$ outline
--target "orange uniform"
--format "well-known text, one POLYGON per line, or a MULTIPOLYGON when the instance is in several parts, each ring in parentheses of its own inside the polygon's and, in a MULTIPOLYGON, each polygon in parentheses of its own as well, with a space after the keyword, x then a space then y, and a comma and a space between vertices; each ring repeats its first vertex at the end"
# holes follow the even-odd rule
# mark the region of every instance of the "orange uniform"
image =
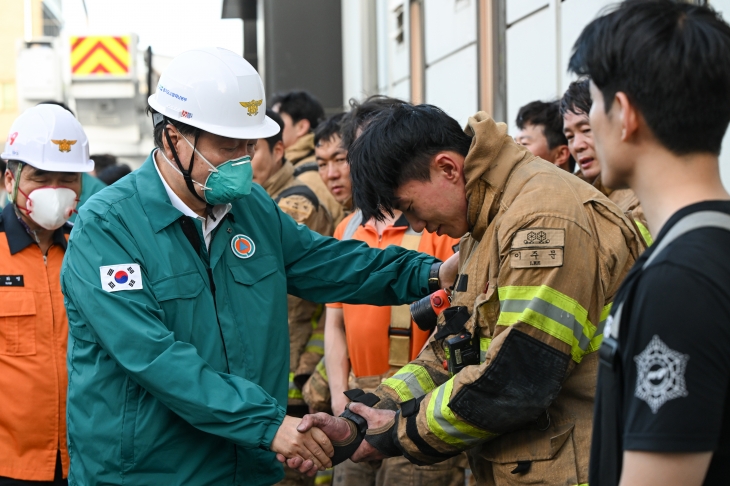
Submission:
MULTIPOLYGON (((380 375, 387 373, 389 369, 389 329, 391 321, 391 306, 354 305, 337 303, 327 305, 333 308, 343 308, 343 313, 349 357, 353 373, 357 377, 380 375)), ((383 249, 391 245, 400 246, 404 236, 410 228, 405 217, 401 216, 393 225, 385 228, 381 237, 371 223, 357 227, 350 239, 366 242, 370 247, 383 249)), ((460 240, 429 233, 424 231, 418 245, 418 251, 434 256, 444 261, 454 253, 453 248, 460 240)), ((420 330, 413 322, 411 328, 412 334, 410 345, 410 359, 414 359, 419 353, 428 339, 430 333, 420 330)), ((335 230, 334 237, 342 240, 351 219, 362 213, 355 212, 343 220, 335 230)))
POLYGON ((63 469, 63 477, 67 476, 69 463, 66 442, 67 339, 68 325, 60 283, 60 271, 71 226, 65 225, 54 232, 53 241, 45 259, 39 247, 27 232, 15 214, 13 204, 8 204, 0 216, 0 405, 0 477, 37 481, 53 481, 59 450, 63 469))

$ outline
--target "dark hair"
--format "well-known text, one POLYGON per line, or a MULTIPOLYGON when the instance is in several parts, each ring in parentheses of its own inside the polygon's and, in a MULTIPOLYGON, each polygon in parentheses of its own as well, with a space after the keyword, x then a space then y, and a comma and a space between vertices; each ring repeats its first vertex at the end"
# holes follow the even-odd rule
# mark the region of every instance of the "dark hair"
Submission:
POLYGON ((97 173, 97 178, 106 184, 111 185, 123 177, 132 172, 129 166, 125 164, 119 164, 106 167, 97 173))
POLYGON ((590 94, 589 85, 590 80, 586 78, 578 81, 571 82, 568 88, 560 101, 560 114, 562 118, 569 112, 573 113, 577 115, 583 114, 588 115, 592 105, 592 99, 590 94))
POLYGON ((354 98, 349 101, 351 109, 342 119, 340 132, 343 148, 349 149, 357 137, 357 132, 365 127, 371 119, 383 111, 391 108, 409 103, 399 99, 381 95, 372 95, 361 103, 357 102, 354 98))
POLYGON ((332 116, 320 123, 314 133, 314 143, 315 147, 319 145, 320 142, 326 142, 331 141, 334 136, 340 136, 341 123, 346 114, 343 112, 332 116))
POLYGON ((563 122, 560 113, 557 101, 552 102, 534 101, 520 108, 516 118, 516 125, 521 131, 527 123, 529 124, 543 127, 543 132, 547 140, 549 149, 553 149, 562 145, 567 145, 567 140, 563 132, 563 122))
POLYGON ((382 221, 386 214, 392 215, 396 205, 395 191, 400 186, 412 180, 430 181, 430 164, 433 156, 442 151, 454 151, 464 156, 468 153, 472 139, 462 129, 457 121, 435 106, 425 104, 416 106, 403 103, 382 112, 374 117, 363 132, 351 146, 348 156, 350 162, 354 205, 362 210, 364 222, 373 217, 382 221))
POLYGON ((90 157, 94 162, 94 167, 97 174, 101 171, 108 167, 113 166, 117 164, 117 156, 110 154, 97 154, 90 157))
POLYGON ((197 128, 167 117, 164 117, 164 121, 155 125, 154 122, 155 116, 158 112, 148 105, 146 112, 153 117, 153 138, 155 146, 161 149, 163 148, 163 130, 168 123, 173 125, 181 134, 187 137, 195 137, 200 133, 200 129, 197 128))
POLYGON ((284 125, 284 123, 279 114, 268 108, 266 110, 266 116, 272 119, 279 125, 280 129, 276 134, 270 137, 264 139, 268 146, 270 152, 273 153, 274 147, 279 141, 282 141, 284 125))
POLYGON ((312 95, 308 91, 292 91, 285 93, 278 93, 274 94, 269 104, 272 108, 279 104, 277 111, 280 113, 287 113, 295 123, 305 119, 309 121, 311 130, 314 130, 320 122, 325 116, 324 110, 320 102, 312 95))
POLYGON ((623 2, 615 9, 591 22, 582 32, 574 47, 569 66, 570 70, 580 75, 588 75, 604 97, 606 111, 610 110, 616 92, 623 92, 640 111, 647 124, 660 143, 677 155, 699 152, 719 154, 724 134, 730 121, 730 26, 711 8, 666 0, 642 1, 623 2))

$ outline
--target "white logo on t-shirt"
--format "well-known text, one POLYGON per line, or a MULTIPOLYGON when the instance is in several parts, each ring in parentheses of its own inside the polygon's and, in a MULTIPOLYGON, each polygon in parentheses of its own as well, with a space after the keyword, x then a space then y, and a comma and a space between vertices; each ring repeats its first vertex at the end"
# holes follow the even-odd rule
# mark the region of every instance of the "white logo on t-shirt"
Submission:
POLYGON ((655 415, 661 406, 668 401, 680 397, 688 396, 684 376, 689 356, 671 349, 655 334, 643 352, 633 358, 637 367, 637 376, 635 396, 648 404, 655 415))

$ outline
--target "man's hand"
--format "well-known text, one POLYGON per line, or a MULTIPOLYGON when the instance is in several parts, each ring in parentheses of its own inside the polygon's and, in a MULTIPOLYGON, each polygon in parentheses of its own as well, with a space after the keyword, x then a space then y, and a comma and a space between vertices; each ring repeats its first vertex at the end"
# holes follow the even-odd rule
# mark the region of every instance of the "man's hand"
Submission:
MULTIPOLYGON (((350 411, 359 415, 366 419, 368 423, 368 429, 374 429, 382 427, 394 420, 396 412, 391 410, 384 410, 372 408, 360 403, 351 403, 349 407, 350 411)), ((361 444, 351 458, 352 462, 374 461, 386 458, 386 456, 369 444, 366 439, 361 444)))
POLYGON ((297 428, 302 419, 286 416, 278 430, 271 445, 271 450, 277 453, 277 458, 281 463, 286 459, 297 459, 287 464, 302 473, 306 473, 310 476, 314 476, 317 470, 323 470, 332 466, 330 458, 334 452, 332 445, 326 434, 314 426, 300 432, 297 428))
MULTIPOLYGON (((303 418, 298 430, 303 432, 313 427, 318 427, 333 441, 343 441, 350 436, 351 430, 345 420, 322 413, 308 415, 303 418)), ((367 420, 369 430, 381 427, 392 421, 395 415, 395 411, 375 409, 353 401, 349 406, 350 411, 359 415, 367 420)), ((386 457, 364 440, 350 459, 355 462, 381 460, 386 457)), ((296 468, 299 461, 287 461, 289 467, 296 468)))
POLYGON ((459 252, 456 253, 443 262, 443 263, 439 269, 439 282, 442 288, 446 290, 454 286, 456 278, 458 274, 459 252))

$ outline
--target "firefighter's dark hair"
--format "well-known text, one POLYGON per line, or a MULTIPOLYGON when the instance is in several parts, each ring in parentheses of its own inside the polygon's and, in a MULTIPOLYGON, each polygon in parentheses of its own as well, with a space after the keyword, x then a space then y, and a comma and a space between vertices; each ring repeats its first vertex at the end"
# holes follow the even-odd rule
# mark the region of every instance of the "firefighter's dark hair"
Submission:
POLYGON ((273 120, 279 125, 280 129, 278 133, 270 137, 264 139, 268 146, 270 153, 273 153, 274 147, 278 142, 283 140, 283 135, 284 123, 279 114, 268 108, 266 110, 266 115, 273 120))
MULTIPOLYGON (((534 101, 523 106, 519 110, 516 119, 516 125, 521 130, 528 124, 542 128, 543 134, 547 141, 548 148, 551 150, 568 143, 563 131, 563 119, 560 112, 559 101, 546 102, 542 101, 534 101)), ((575 161, 571 155, 569 158, 569 169, 572 173, 575 168, 575 161)))
POLYGON ((313 131, 326 115, 320 102, 309 92, 302 90, 297 90, 284 93, 277 93, 272 96, 269 104, 272 108, 278 106, 277 112, 289 114, 295 124, 304 119, 308 120, 310 124, 310 130, 313 131))
POLYGON ((584 114, 588 117, 592 104, 592 100, 589 87, 590 80, 586 78, 576 81, 570 83, 560 102, 560 114, 562 118, 569 112, 578 115, 584 114))
POLYGON ((438 108, 431 105, 413 105, 402 103, 377 114, 350 147, 348 158, 350 162, 354 205, 363 211, 363 222, 373 218, 383 220, 387 214, 392 215, 397 203, 395 193, 398 187, 412 180, 430 181, 430 164, 435 155, 444 151, 454 151, 466 157, 472 140, 462 129, 458 122, 438 108))
POLYGON ((665 0, 628 0, 591 22, 583 31, 575 44, 568 68, 577 75, 588 75, 603 96, 606 111, 610 111, 616 92, 623 92, 638 109, 656 138, 665 148, 678 155, 701 152, 719 154, 724 134, 730 121, 730 27, 712 8, 665 0))
POLYGON ((353 98, 349 102, 351 109, 344 117, 341 123, 341 129, 340 131, 343 147, 348 150, 357 137, 358 131, 365 128, 369 121, 384 110, 388 110, 396 106, 404 105, 409 103, 402 100, 382 95, 372 95, 360 103, 353 98))
POLYGON ((340 136, 341 124, 342 120, 346 113, 340 113, 330 117, 324 121, 320 123, 314 133, 314 142, 316 148, 321 142, 329 142, 336 136, 340 136))

